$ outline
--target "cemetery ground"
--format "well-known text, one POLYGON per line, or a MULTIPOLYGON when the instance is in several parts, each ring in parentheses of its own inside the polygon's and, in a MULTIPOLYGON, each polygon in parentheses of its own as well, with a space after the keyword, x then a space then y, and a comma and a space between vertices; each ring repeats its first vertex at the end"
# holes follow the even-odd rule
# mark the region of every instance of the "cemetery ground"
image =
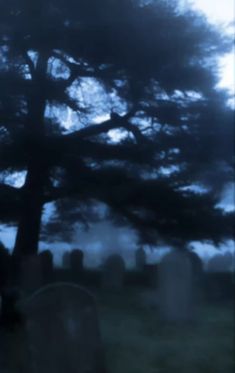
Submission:
MULTIPOLYGON (((98 312, 98 317, 108 373, 217 373, 234 373, 234 308, 233 293, 234 283, 230 274, 208 274, 204 276, 201 298, 198 308, 198 317, 194 323, 181 322, 181 323, 162 323, 159 313, 157 286, 155 282, 148 282, 145 276, 134 271, 126 272, 125 282, 121 288, 114 290, 103 286, 102 277, 99 270, 83 270, 80 274, 63 269, 55 269, 52 278, 47 279, 49 283, 71 283, 76 284, 88 290, 94 297, 98 312)), ((75 318, 80 320, 82 316, 75 313, 75 318)), ((3 373, 11 373, 8 369, 3 373)))
POLYGON ((220 303, 212 302, 205 302, 200 306, 198 323, 191 325, 166 326, 159 321, 156 307, 144 306, 139 300, 140 289, 130 287, 119 293, 113 294, 102 292, 96 292, 103 340, 106 353, 107 363, 110 373, 171 373, 175 372, 182 373, 234 373, 234 303, 228 301, 220 303))

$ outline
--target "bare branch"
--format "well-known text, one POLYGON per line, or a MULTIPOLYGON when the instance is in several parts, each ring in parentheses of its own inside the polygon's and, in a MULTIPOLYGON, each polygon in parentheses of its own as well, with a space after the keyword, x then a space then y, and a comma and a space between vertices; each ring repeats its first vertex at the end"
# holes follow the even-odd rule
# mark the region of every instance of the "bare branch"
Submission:
POLYGON ((128 122, 128 120, 130 117, 130 113, 129 113, 123 117, 120 116, 116 114, 112 115, 110 119, 100 124, 92 125, 82 129, 74 133, 65 136, 72 138, 81 139, 82 139, 91 137, 99 135, 103 133, 107 133, 109 131, 113 129, 117 129, 122 128, 132 133, 136 140, 138 144, 147 142, 147 138, 145 137, 137 126, 128 122))

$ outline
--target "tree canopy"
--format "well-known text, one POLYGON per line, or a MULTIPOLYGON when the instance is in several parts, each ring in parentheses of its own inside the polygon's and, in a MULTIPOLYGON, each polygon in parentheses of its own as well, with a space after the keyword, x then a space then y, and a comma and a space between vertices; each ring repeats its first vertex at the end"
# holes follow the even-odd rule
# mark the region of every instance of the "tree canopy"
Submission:
POLYGON ((158 238, 180 237, 186 241, 203 239, 218 241, 231 237, 233 213, 227 214, 216 207, 221 190, 233 177, 233 110, 226 104, 227 92, 216 89, 218 78, 217 57, 231 49, 231 41, 199 15, 191 11, 180 13, 176 1, 104 0, 38 0, 9 0, 0 4, 0 53, 2 61, 0 67, 0 171, 7 174, 17 171, 26 171, 26 180, 21 188, 0 183, 0 220, 7 223, 14 222, 18 225, 15 253, 26 254, 36 252, 40 235, 43 206, 49 202, 56 202, 57 214, 52 224, 48 225, 46 233, 61 233, 66 221, 71 229, 72 224, 81 221, 86 224, 102 215, 93 207, 101 203, 106 206, 106 215, 117 223, 132 226, 138 233, 142 242, 156 242, 158 238), (206 192, 201 194, 193 192, 193 185, 204 187, 206 192))

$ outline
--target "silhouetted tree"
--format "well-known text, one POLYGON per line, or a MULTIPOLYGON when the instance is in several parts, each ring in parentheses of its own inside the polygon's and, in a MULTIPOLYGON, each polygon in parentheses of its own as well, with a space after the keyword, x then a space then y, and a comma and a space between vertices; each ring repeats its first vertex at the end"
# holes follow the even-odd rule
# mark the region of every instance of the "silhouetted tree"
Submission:
POLYGON ((57 201, 58 213, 63 212, 53 224, 52 230, 59 226, 61 216, 73 222, 78 220, 86 222, 93 217, 92 206, 95 202, 101 202, 108 206, 110 214, 120 223, 130 224, 139 231, 143 242, 155 241, 157 237, 181 237, 185 239, 211 239, 218 240, 231 236, 231 216, 215 208, 222 186, 232 179, 232 110, 226 104, 226 93, 215 89, 218 76, 216 57, 230 49, 230 42, 198 15, 189 11, 181 15, 177 9, 177 2, 151 2, 124 0, 37 0, 9 0, 0 4, 0 53, 2 61, 0 67, 0 143, 0 167, 6 174, 15 171, 27 171, 26 179, 22 188, 10 187, 2 182, 0 189, 1 220, 5 222, 19 222, 14 252, 19 255, 37 252, 43 206, 48 202, 57 201), (186 188, 196 182, 210 188, 210 193, 199 196, 186 188))

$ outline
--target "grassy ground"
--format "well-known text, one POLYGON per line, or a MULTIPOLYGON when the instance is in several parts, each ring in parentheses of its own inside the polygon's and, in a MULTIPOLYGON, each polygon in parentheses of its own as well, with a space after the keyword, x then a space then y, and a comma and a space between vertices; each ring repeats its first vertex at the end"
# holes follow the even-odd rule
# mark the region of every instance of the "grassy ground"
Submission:
POLYGON ((127 289, 124 294, 109 294, 101 293, 97 294, 102 335, 105 347, 107 362, 110 373, 171 373, 175 372, 180 373, 234 373, 234 320, 233 305, 228 303, 218 304, 207 304, 200 307, 199 320, 195 325, 185 326, 166 326, 159 321, 156 308, 144 307, 139 300, 139 294, 138 290, 127 289))

